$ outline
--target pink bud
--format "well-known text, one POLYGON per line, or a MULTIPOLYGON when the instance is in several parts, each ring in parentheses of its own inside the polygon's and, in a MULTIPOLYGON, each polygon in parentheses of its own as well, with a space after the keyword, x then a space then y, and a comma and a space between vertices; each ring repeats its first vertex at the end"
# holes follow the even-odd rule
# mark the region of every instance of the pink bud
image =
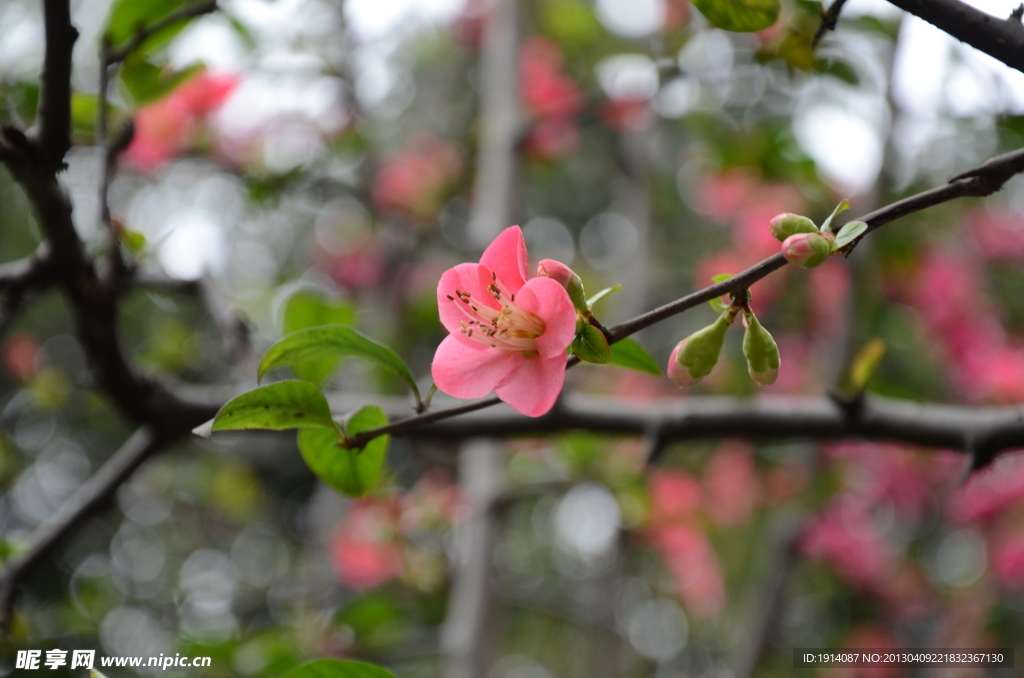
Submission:
POLYGON ((782 254, 789 263, 805 268, 812 268, 821 264, 827 259, 831 251, 833 237, 829 238, 831 234, 821 233, 797 233, 786 238, 782 245, 782 254))
POLYGON ((687 341, 684 339, 674 348, 669 357, 667 368, 667 376, 681 388, 689 387, 701 380, 691 376, 689 368, 678 361, 679 355, 686 345, 687 341))
POLYGON ((546 259, 539 262, 537 270, 537 276, 551 278, 563 286, 567 291, 576 309, 584 313, 587 309, 586 297, 581 279, 573 270, 564 264, 555 260, 546 259))

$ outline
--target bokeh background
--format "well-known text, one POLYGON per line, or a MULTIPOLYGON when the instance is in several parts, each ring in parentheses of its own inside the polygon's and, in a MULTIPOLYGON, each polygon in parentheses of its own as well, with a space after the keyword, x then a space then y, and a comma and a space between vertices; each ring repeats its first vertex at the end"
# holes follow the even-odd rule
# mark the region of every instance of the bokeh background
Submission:
MULTIPOLYGON (((1010 454, 961 488, 964 458, 955 452, 859 442, 755 441, 737 438, 671 445, 651 469, 644 440, 578 433, 501 443, 504 482, 488 597, 489 678, 741 676, 757 647, 756 675, 789 675, 793 647, 1014 647, 1024 649, 1024 457, 1010 454)), ((479 143, 480 45, 490 3, 479 0, 223 0, 219 12, 195 19, 128 65, 111 87, 112 118, 135 118, 135 134, 110 188, 110 208, 144 279, 122 303, 121 331, 132 358, 147 370, 201 387, 253 380, 255 370, 235 363, 191 283, 216 286, 248 324, 256 356, 284 332, 283 308, 297 294, 332 304, 333 314, 394 347, 425 380, 442 330, 434 296, 441 271, 479 255, 468 229, 479 143)), ((811 51, 820 3, 785 1, 779 23, 756 34, 714 30, 686 0, 523 0, 518 91, 525 118, 515 211, 534 261, 549 257, 573 266, 591 291, 622 284, 597 310, 606 324, 624 320, 779 251, 766 223, 783 210, 823 219, 843 197, 859 215, 1024 144, 1024 77, 879 0, 849 0, 837 30, 811 51)), ((458 447, 392 440, 387 478, 369 498, 348 501, 314 479, 288 436, 261 434, 188 441, 147 463, 117 494, 114 508, 89 522, 32 576, 4 645, 0 671, 10 673, 16 648, 96 649, 108 655, 210 654, 209 676, 274 677, 307 658, 336 655, 378 662, 407 678, 444 675, 443 627, 471 508, 459 479, 458 447)), ((787 268, 752 287, 754 307, 782 348, 782 372, 774 387, 758 388, 747 378, 738 332, 730 333, 722 362, 703 384, 681 393, 670 381, 610 367, 583 366, 568 375, 572 390, 640 402, 714 394, 821 394, 844 382, 854 355, 876 337, 886 348, 869 390, 906 399, 974 404, 1024 401, 1024 184, 1018 178, 990 200, 955 202, 903 219, 866 239, 850 259, 834 258, 811 272, 787 268)), ((132 432, 109 401, 92 388, 64 299, 56 291, 40 296, 3 328, 0 380, 0 548, 9 557, 132 432)), ((109 0, 81 0, 71 5, 81 35, 74 54, 74 140, 63 179, 74 200, 77 229, 92 251, 105 248, 97 190, 103 154, 93 146, 100 39, 108 24, 109 0)), ((7 0, 0 5, 0 121, 33 120, 43 45, 40 2, 7 0)), ((0 259, 30 255, 41 239, 21 190, 0 170, 0 259)), ((715 317, 705 306, 648 329, 638 338, 663 365, 674 344, 715 317)), ((336 391, 373 397, 405 392, 390 376, 349 361, 332 378, 336 391)), ((1003 17, 1013 2, 970 2, 1003 17)))

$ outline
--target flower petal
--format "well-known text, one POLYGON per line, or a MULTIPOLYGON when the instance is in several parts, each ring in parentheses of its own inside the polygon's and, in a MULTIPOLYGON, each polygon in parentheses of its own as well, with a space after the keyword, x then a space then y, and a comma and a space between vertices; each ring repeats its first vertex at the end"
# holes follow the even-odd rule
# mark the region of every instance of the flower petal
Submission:
POLYGON ((437 288, 437 297, 440 320, 444 327, 464 345, 477 349, 488 348, 461 334, 462 323, 469 320, 459 308, 458 304, 463 304, 456 295, 456 291, 467 292, 472 295, 474 304, 484 305, 496 309, 501 307, 486 288, 491 282, 490 271, 478 264, 464 263, 447 270, 442 275, 437 288))
POLYGON ((524 361, 522 353, 482 347, 479 351, 479 344, 473 342, 471 347, 464 344, 458 339, 463 336, 456 333, 445 338, 438 347, 431 366, 432 377, 438 389, 454 397, 467 399, 483 397, 489 393, 519 365, 524 361))
POLYGON ((512 226, 500 233, 484 252, 479 263, 496 274, 498 278, 511 294, 517 294, 519 290, 525 283, 527 274, 527 251, 523 234, 519 226, 512 226))
POLYGON ((526 358, 507 375, 509 376, 495 388, 496 395, 515 410, 527 416, 538 417, 548 412, 554 405, 562 389, 564 381, 567 356, 563 350, 560 355, 546 359, 538 355, 526 358))
POLYGON ((572 342, 575 333, 576 311, 564 287, 552 278, 538 277, 528 281, 517 294, 516 301, 521 309, 538 317, 544 322, 545 332, 536 339, 537 350, 543 358, 551 358, 559 354, 565 354, 565 350, 572 342))

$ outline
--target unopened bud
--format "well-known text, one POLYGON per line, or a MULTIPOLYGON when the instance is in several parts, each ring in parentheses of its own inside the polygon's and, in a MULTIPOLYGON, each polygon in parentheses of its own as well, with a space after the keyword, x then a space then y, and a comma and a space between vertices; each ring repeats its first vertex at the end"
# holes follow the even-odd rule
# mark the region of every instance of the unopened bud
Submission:
POLYGON ((736 317, 732 311, 726 311, 712 324, 692 334, 677 345, 670 356, 667 372, 669 377, 680 387, 689 386, 699 381, 710 373, 716 364, 724 342, 726 331, 736 317))
POLYGON ((791 236, 800 233, 818 233, 818 229, 812 221, 807 217, 790 213, 783 213, 775 217, 770 221, 769 228, 772 235, 780 241, 784 241, 791 236))
POLYGON ((772 385, 777 379, 781 362, 780 354, 776 343, 771 334, 761 325, 752 312, 746 311, 744 317, 746 328, 742 347, 748 366, 748 372, 753 380, 760 385, 772 385))
POLYGON ((831 251, 834 235, 830 239, 831 234, 821 233, 800 233, 790 236, 782 243, 782 254, 789 263, 805 268, 812 268, 821 264, 827 259, 831 251))
POLYGON ((563 286, 567 291, 577 311, 583 312, 587 310, 586 296, 581 279, 573 270, 564 264, 555 260, 546 259, 539 262, 537 270, 537 276, 551 278, 563 286))

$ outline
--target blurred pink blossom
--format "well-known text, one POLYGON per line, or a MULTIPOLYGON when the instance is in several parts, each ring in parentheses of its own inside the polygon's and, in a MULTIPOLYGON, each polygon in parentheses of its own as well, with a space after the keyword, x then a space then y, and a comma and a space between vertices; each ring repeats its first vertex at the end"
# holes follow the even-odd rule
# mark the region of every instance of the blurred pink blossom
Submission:
POLYGON ((949 515, 955 521, 963 523, 985 522, 989 521, 1008 509, 1015 508, 1024 508, 1024 454, 1019 452, 1015 454, 1002 455, 989 468, 973 474, 964 486, 951 497, 949 504, 949 515))
POLYGON ((375 587, 398 577, 402 570, 403 558, 401 545, 396 539, 399 508, 396 501, 368 498, 354 502, 332 537, 329 547, 332 564, 342 583, 351 588, 359 590, 375 587))
POLYGON ((664 560, 675 581, 679 595, 688 610, 699 616, 710 617, 719 614, 724 607, 726 596, 724 583, 719 562, 710 542, 702 532, 694 528, 681 525, 671 525, 656 528, 652 534, 652 541, 664 560))
POLYGON ((526 40, 520 48, 519 59, 519 88, 524 107, 532 119, 533 124, 524 142, 523 148, 528 157, 553 160, 572 152, 579 143, 579 134, 575 118, 584 107, 584 97, 578 85, 563 72, 563 58, 558 45, 550 39, 539 36, 534 36, 526 40))
POLYGON ((703 472, 703 483, 706 493, 706 504, 709 517, 715 522, 721 525, 729 526, 742 524, 749 520, 759 500, 760 492, 760 485, 755 472, 753 450, 748 442, 737 440, 727 440, 720 445, 706 465, 703 472))
POLYGON ((991 558, 992 568, 1000 584, 1007 589, 1014 590, 1024 588, 1024 535, 1016 534, 1010 537, 1000 540, 993 548, 993 554, 991 558))
POLYGON ((653 123, 655 116, 647 99, 632 97, 611 98, 603 103, 600 112, 601 118, 605 125, 616 131, 621 132, 639 131, 647 128, 653 123))
POLYGON ((690 473, 676 469, 658 469, 650 473, 648 481, 651 502, 650 523, 656 526, 681 522, 689 522, 701 506, 703 492, 699 483, 690 473))
POLYGON ((141 107, 135 112, 135 128, 134 135, 124 154, 124 161, 139 172, 153 173, 168 161, 190 149, 196 142, 205 125, 207 117, 220 108, 237 86, 240 79, 238 75, 214 74, 202 71, 157 102, 141 107))
POLYGON ((817 515, 800 537, 800 550, 808 557, 825 562, 835 570, 838 575, 852 584, 871 589, 879 588, 892 562, 892 555, 880 534, 875 530, 873 520, 865 504, 841 497, 817 515))
POLYGON ((980 207, 972 210, 966 215, 966 223, 980 252, 988 259, 995 260, 1024 261, 1024 217, 1004 207, 980 207))
POLYGON ((452 144, 425 133, 419 133, 410 138, 404 149, 388 156, 383 160, 375 178, 371 197, 376 209, 385 214, 406 217, 420 224, 432 223, 443 206, 446 195, 453 187, 463 168, 462 154, 452 144))
POLYGON ((19 382, 28 382, 36 375, 41 355, 41 346, 36 336, 29 332, 22 331, 12 334, 3 345, 2 352, 3 363, 8 373, 19 382))

